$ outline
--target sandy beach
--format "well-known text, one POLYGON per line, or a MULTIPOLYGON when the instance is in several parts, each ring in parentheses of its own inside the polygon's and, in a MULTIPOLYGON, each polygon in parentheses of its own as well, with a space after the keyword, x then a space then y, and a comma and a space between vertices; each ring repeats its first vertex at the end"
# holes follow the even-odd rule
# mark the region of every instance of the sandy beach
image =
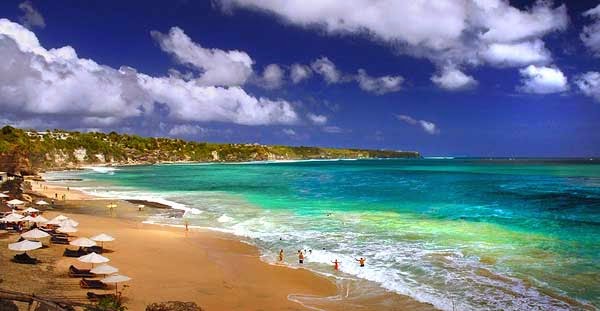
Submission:
MULTIPOLYGON (((153 211, 149 207, 140 212, 135 204, 118 200, 118 208, 111 212, 104 207, 110 200, 95 198, 75 190, 35 182, 32 190, 48 197, 67 195, 67 201, 57 200, 55 209, 43 214, 48 218, 63 214, 80 222, 79 231, 73 235, 80 237, 87 237, 104 232, 115 237, 116 241, 104 245, 110 252, 104 254, 111 259, 110 264, 120 269, 120 273, 133 278, 122 291, 128 310, 144 310, 149 303, 172 300, 193 301, 206 310, 432 310, 432 306, 416 302, 410 298, 378 289, 371 296, 360 292, 377 287, 369 282, 338 282, 307 270, 269 264, 260 260, 260 254, 255 247, 239 241, 233 236, 210 231, 196 230, 186 231, 182 228, 145 224, 140 222, 153 211)), ((67 297, 82 300, 87 290, 80 289, 78 285, 79 280, 67 277, 67 268, 72 265, 83 268, 90 268, 73 258, 61 257, 65 246, 53 245, 30 253, 43 261, 34 267, 11 264, 2 265, 0 274, 4 276, 0 287, 56 297, 67 297), (29 275, 28 279, 24 281, 22 275, 29 275)), ((6 244, 16 241, 17 236, 13 235, 7 239, 0 240, 1 260, 8 262, 12 253, 6 250, 6 244)))

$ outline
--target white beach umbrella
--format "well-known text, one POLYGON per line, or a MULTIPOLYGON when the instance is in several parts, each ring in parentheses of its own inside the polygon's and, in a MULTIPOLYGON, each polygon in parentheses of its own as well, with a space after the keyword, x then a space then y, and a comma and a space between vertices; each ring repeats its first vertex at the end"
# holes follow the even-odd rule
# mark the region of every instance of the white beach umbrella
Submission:
POLYGON ((47 222, 47 224, 54 225, 61 225, 62 222, 70 218, 67 217, 62 215, 61 215, 54 217, 54 218, 47 222))
POLYGON ((69 243, 71 245, 82 247, 91 247, 96 245, 96 242, 90 239, 83 237, 81 237, 74 240, 69 243))
POLYGON ((31 207, 28 207, 28 208, 23 211, 23 212, 28 213, 35 213, 39 212, 39 210, 31 207))
POLYGON ((7 198, 10 196, 5 194, 3 194, 5 193, 0 193, 0 198, 7 198))
POLYGON ((66 219, 60 223, 60 226, 64 226, 68 225, 73 227, 77 227, 79 224, 80 223, 72 219, 66 219))
POLYGON ((99 242, 108 242, 113 241, 116 239, 108 234, 102 233, 95 236, 91 237, 92 240, 99 242))
POLYGON ((105 263, 111 260, 107 258, 94 252, 91 253, 80 257, 79 256, 78 260, 85 263, 91 263, 93 268, 93 264, 104 263, 105 263))
POLYGON ((79 231, 74 227, 69 225, 65 225, 58 228, 57 231, 63 233, 73 233, 79 231))
POLYGON ((21 234, 21 237, 24 237, 22 238, 34 240, 46 238, 50 236, 49 234, 43 231, 36 228, 21 234))
POLYGON ((62 215, 59 215, 53 218, 53 220, 56 219, 58 221, 63 221, 69 219, 69 217, 65 216, 61 214, 62 215))
POLYGON ((7 204, 13 206, 25 204, 25 202, 17 199, 14 199, 9 201, 8 200, 7 204))
POLYGON ((23 240, 23 241, 15 243, 9 244, 8 247, 11 250, 15 251, 24 252, 40 248, 43 246, 40 242, 36 242, 27 240, 23 240))
POLYGON ((17 222, 22 221, 22 218, 25 218, 22 215, 14 213, 10 213, 10 214, 1 219, 0 220, 4 222, 17 222))
POLYGON ((47 221, 49 220, 44 217, 40 215, 37 216, 33 218, 33 222, 38 223, 44 223, 49 222, 47 221))
POLYGON ((130 277, 118 274, 113 274, 115 275, 111 275, 101 280, 101 282, 109 284, 115 284, 115 293, 117 293, 118 283, 130 281, 131 279, 130 277))
POLYGON ((25 217, 20 220, 25 221, 31 222, 36 218, 34 217, 33 217, 29 215, 25 217))
POLYGON ((107 275, 116 273, 120 270, 118 268, 111 266, 107 264, 102 264, 90 270, 91 273, 98 274, 107 275))
POLYGON ((37 205, 49 205, 49 203, 43 200, 40 200, 34 203, 37 205))
POLYGON ((110 242, 115 240, 115 238, 107 234, 103 233, 102 233, 95 236, 91 237, 92 240, 99 242, 101 242, 101 246, 103 247, 103 243, 106 242, 110 242))

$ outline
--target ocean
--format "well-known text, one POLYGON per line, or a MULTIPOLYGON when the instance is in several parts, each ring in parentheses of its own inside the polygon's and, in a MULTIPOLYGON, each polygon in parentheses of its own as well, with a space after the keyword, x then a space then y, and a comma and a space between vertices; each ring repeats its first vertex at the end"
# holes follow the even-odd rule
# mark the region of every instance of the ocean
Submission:
POLYGON ((154 216, 148 222, 192 225, 235 234, 259 247, 266 261, 274 261, 279 248, 286 249, 286 263, 297 266, 295 254, 298 249, 313 250, 307 256, 306 267, 318 272, 332 274, 332 259, 341 260, 339 277, 353 277, 372 281, 391 291, 410 296, 444 310, 595 310, 600 309, 600 161, 589 159, 445 159, 409 159, 263 162, 231 164, 178 164, 89 169, 81 171, 56 172, 46 175, 47 180, 83 179, 57 182, 100 196, 146 199, 164 203, 185 211, 183 218, 167 214, 154 216), (354 260, 359 257, 367 258, 366 267, 362 268, 354 260))

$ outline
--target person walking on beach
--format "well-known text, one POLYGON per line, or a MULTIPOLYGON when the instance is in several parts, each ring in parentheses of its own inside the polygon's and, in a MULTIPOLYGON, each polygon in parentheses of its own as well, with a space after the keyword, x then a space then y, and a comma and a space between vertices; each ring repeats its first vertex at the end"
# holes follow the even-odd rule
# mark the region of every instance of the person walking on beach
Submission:
POLYGON ((336 259, 334 259, 336 260, 332 262, 334 265, 334 270, 338 271, 339 269, 339 264, 341 264, 341 262, 336 259))
POLYGON ((279 260, 279 262, 283 262, 284 258, 284 253, 283 249, 280 249, 278 258, 279 260))
POLYGON ((188 232, 189 231, 188 227, 189 223, 187 219, 186 219, 184 223, 185 225, 185 231, 188 232))
POLYGON ((360 266, 360 267, 364 267, 365 265, 365 263, 366 259, 362 257, 359 259, 354 259, 359 262, 360 266))
POLYGON ((300 265, 301 264, 303 264, 304 259, 304 255, 302 251, 300 250, 298 250, 298 256, 300 265))

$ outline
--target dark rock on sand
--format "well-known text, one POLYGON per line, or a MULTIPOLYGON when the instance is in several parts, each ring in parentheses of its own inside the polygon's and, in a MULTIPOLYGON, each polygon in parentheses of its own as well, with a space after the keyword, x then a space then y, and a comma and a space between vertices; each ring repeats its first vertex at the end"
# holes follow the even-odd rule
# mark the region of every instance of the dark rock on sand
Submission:
POLYGON ((1 300, 0 298, 0 310, 5 311, 18 311, 18 308, 14 302, 7 300, 1 300))
POLYGON ((170 301, 166 301, 168 302, 152 303, 146 307, 146 311, 203 311, 196 303, 192 302, 170 301))

